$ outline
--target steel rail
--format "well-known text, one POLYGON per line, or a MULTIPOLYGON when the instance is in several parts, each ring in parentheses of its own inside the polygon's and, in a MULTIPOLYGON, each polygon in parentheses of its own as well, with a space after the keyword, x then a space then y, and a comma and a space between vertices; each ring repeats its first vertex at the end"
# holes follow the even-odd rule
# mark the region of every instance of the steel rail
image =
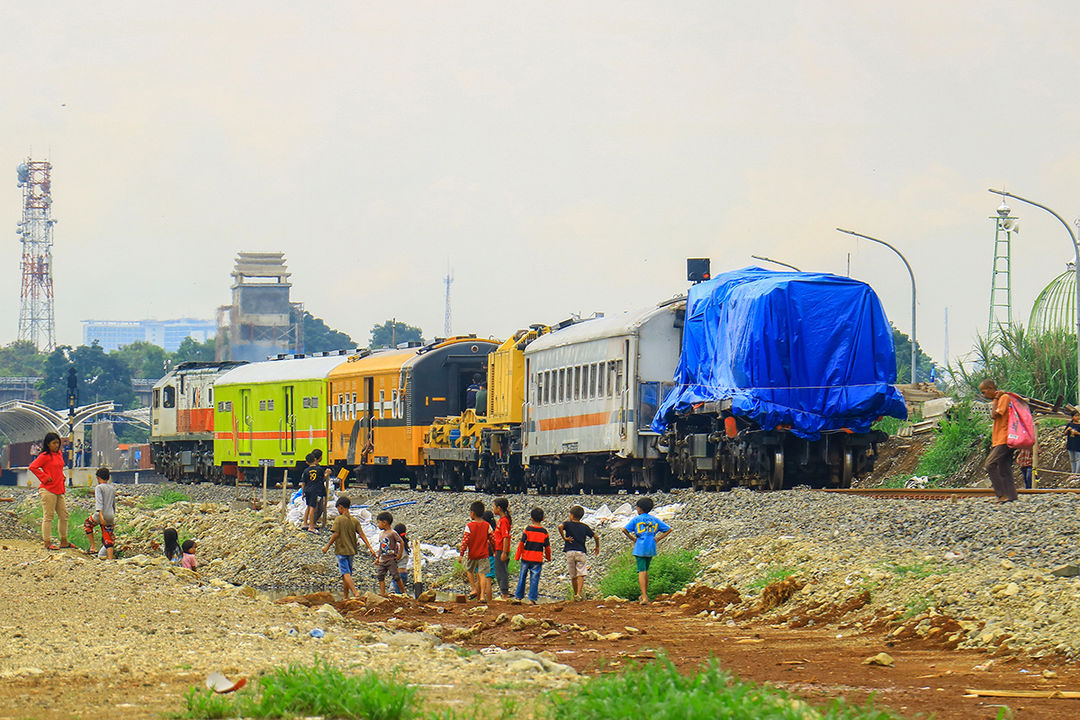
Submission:
MULTIPOLYGON (((856 495, 860 496, 887 499, 947 499, 995 497, 993 488, 831 488, 821 490, 826 493, 856 495)), ((1020 495, 1037 495, 1074 494, 1080 493, 1080 488, 1054 488, 1050 489, 1020 489, 1016 492, 1020 495)))

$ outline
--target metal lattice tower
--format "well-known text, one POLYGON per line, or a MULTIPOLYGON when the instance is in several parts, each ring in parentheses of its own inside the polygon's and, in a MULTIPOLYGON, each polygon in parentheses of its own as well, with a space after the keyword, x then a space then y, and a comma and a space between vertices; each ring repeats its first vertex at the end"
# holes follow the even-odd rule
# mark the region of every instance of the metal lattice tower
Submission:
POLYGON ((998 331, 1005 332, 1011 328, 1012 320, 1011 263, 1011 235, 1018 232, 1017 218, 1011 216, 1009 207, 1003 202, 997 209, 997 215, 989 218, 995 222, 994 258, 993 257, 987 338, 991 337, 998 331))
POLYGON ((447 338, 451 336, 451 285, 454 280, 452 272, 448 267, 448 273, 443 277, 443 282, 445 286, 445 303, 444 326, 444 334, 447 338))
POLYGON ((30 341, 39 350, 50 352, 55 348, 55 323, 53 301, 53 284, 51 251, 53 243, 52 228, 56 221, 51 218, 51 162, 28 159, 17 167, 18 185, 23 191, 23 208, 22 221, 17 225, 22 247, 20 307, 18 331, 18 340, 30 341))

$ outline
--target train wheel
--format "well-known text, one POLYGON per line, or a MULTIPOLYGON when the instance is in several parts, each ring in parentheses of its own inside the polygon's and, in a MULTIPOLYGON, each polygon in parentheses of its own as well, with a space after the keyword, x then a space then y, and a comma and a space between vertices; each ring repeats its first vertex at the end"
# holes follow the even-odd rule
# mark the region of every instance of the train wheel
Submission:
POLYGON ((772 471, 768 480, 768 489, 775 491, 783 490, 784 472, 784 454, 782 449, 777 449, 774 454, 772 471))
POLYGON ((854 467, 854 454, 852 449, 846 448, 843 454, 843 462, 841 472, 839 488, 850 488, 852 483, 854 467))

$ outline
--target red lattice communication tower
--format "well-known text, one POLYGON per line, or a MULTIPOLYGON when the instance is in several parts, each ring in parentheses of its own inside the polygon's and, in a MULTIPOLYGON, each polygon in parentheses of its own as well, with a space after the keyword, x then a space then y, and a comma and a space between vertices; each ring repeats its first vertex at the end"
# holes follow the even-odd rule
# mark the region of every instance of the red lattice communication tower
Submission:
POLYGON ((52 228, 56 221, 51 218, 51 162, 34 160, 28 159, 17 167, 18 185, 23 191, 23 214, 17 230, 22 244, 20 311, 17 339, 31 342, 38 350, 51 351, 55 348, 55 324, 53 304, 53 284, 51 251, 53 243, 52 228))

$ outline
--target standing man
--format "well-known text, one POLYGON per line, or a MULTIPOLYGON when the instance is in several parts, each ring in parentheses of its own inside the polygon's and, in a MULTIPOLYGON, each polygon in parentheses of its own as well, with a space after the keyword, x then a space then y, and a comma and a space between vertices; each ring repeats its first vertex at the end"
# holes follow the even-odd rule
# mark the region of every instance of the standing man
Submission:
POLYGON ((999 503, 1014 501, 1018 498, 1012 473, 1013 451, 1008 445, 1008 415, 1010 398, 1008 394, 998 389, 995 382, 989 378, 980 383, 979 388, 983 396, 991 402, 991 417, 993 422, 991 442, 991 448, 986 461, 986 468, 999 503))
POLYGON ((476 396, 480 388, 481 375, 477 373, 473 375, 471 383, 466 389, 465 398, 465 409, 471 409, 475 410, 476 406, 476 396))

